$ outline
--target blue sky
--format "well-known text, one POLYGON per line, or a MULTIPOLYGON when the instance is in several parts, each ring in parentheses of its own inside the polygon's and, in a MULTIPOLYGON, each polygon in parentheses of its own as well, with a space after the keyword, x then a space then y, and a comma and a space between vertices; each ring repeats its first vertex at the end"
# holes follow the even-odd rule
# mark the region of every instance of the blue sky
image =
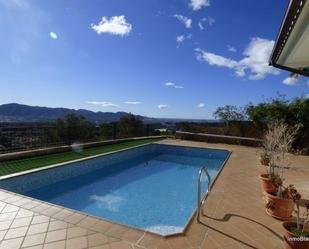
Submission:
POLYGON ((287 1, 265 0, 256 1, 240 0, 236 1, 202 0, 94 0, 90 1, 80 0, 0 0, 0 104, 14 102, 32 105, 55 107, 81 108, 97 111, 126 111, 154 117, 193 118, 210 118, 217 107, 228 104, 243 105, 251 102, 255 103, 274 96, 279 92, 290 98, 297 96, 306 96, 309 92, 309 78, 288 79, 288 73, 267 66, 267 61, 283 17, 287 1))

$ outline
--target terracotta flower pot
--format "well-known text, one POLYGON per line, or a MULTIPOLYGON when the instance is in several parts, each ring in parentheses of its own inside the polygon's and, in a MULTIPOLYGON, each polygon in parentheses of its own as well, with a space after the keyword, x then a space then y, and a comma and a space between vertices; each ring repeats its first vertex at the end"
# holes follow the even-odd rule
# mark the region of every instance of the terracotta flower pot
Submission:
POLYGON ((282 220, 286 220, 291 218, 293 213, 295 204, 293 200, 291 199, 287 199, 281 198, 275 195, 267 193, 265 193, 266 197, 266 199, 272 203, 271 207, 266 209, 267 214, 268 214, 275 218, 282 220))
POLYGON ((284 234, 284 248, 287 249, 308 249, 309 247, 309 237, 307 241, 302 240, 302 241, 298 239, 299 237, 292 233, 289 229, 291 227, 295 227, 297 226, 296 222, 283 222, 284 234))
POLYGON ((269 193, 276 193, 278 191, 278 187, 272 183, 268 174, 262 174, 259 176, 261 183, 261 187, 264 192, 269 193))

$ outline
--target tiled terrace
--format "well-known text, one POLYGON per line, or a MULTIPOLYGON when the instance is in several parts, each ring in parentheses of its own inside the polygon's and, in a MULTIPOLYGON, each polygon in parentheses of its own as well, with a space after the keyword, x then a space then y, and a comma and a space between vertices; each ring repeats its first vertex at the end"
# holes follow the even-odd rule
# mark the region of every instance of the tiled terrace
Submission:
MULTIPOLYGON (((18 248, 39 249, 44 248, 53 249, 60 249, 64 248, 71 249, 87 248, 100 249, 139 249, 143 248, 156 249, 210 249, 214 248, 221 249, 236 249, 241 248, 264 249, 282 249, 282 232, 281 223, 265 214, 264 203, 257 176, 262 169, 259 165, 256 148, 218 144, 213 144, 176 140, 165 140, 160 143, 202 147, 223 148, 233 152, 221 173, 207 199, 205 207, 205 214, 202 218, 203 224, 198 224, 193 220, 184 235, 165 238, 123 226, 115 224, 75 211, 49 204, 13 193, 0 190, 0 249, 7 248, 13 249, 18 248)), ((309 157, 301 156, 292 156, 291 168, 286 175, 287 182, 292 183, 299 189, 305 199, 309 199, 309 157)))

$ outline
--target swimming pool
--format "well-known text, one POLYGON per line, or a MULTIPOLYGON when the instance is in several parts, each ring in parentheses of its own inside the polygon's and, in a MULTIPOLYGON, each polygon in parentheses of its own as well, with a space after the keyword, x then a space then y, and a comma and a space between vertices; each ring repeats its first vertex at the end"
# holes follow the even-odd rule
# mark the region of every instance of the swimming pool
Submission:
MULTIPOLYGON (((80 211, 118 223, 163 235, 167 235, 182 232, 192 216, 196 209, 198 172, 202 166, 207 166, 211 179, 215 178, 229 155, 230 151, 154 144, 150 144, 91 159, 68 164, 67 165, 7 179, 0 181, 0 187, 15 192, 45 201, 80 211)), ((206 194, 206 183, 202 194, 206 194)), ((205 184, 207 179, 202 179, 205 184)))

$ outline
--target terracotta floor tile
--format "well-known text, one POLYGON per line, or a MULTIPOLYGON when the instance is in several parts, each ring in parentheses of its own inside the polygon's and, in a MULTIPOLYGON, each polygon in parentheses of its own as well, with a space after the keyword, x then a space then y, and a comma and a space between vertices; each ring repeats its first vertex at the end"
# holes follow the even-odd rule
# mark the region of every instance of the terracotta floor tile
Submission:
POLYGON ((125 240, 130 242, 135 243, 143 236, 144 232, 134 229, 130 229, 126 231, 125 231, 121 238, 125 240))
POLYGON ((115 224, 112 225, 112 226, 108 228, 108 229, 105 233, 106 235, 118 238, 121 238, 123 234, 129 230, 129 228, 121 225, 115 224))
POLYGON ((106 245, 104 245, 93 247, 89 247, 89 249, 110 249, 110 247, 107 243, 106 245))
POLYGON ((110 244, 110 249, 133 249, 133 246, 132 248, 131 244, 124 242, 120 241, 122 242, 117 242, 110 244))
POLYGON ((102 220, 103 221, 100 221, 96 223, 92 226, 91 225, 91 230, 97 231, 98 232, 105 233, 113 224, 110 222, 102 220))
POLYGON ((191 247, 187 240, 184 236, 179 236, 175 237, 172 237, 167 240, 168 245, 172 248, 170 249, 187 249, 191 247))
POLYGON ((101 245, 103 245, 109 242, 109 241, 108 237, 102 234, 98 233, 90 235, 88 235, 88 243, 89 247, 93 247, 101 245))

